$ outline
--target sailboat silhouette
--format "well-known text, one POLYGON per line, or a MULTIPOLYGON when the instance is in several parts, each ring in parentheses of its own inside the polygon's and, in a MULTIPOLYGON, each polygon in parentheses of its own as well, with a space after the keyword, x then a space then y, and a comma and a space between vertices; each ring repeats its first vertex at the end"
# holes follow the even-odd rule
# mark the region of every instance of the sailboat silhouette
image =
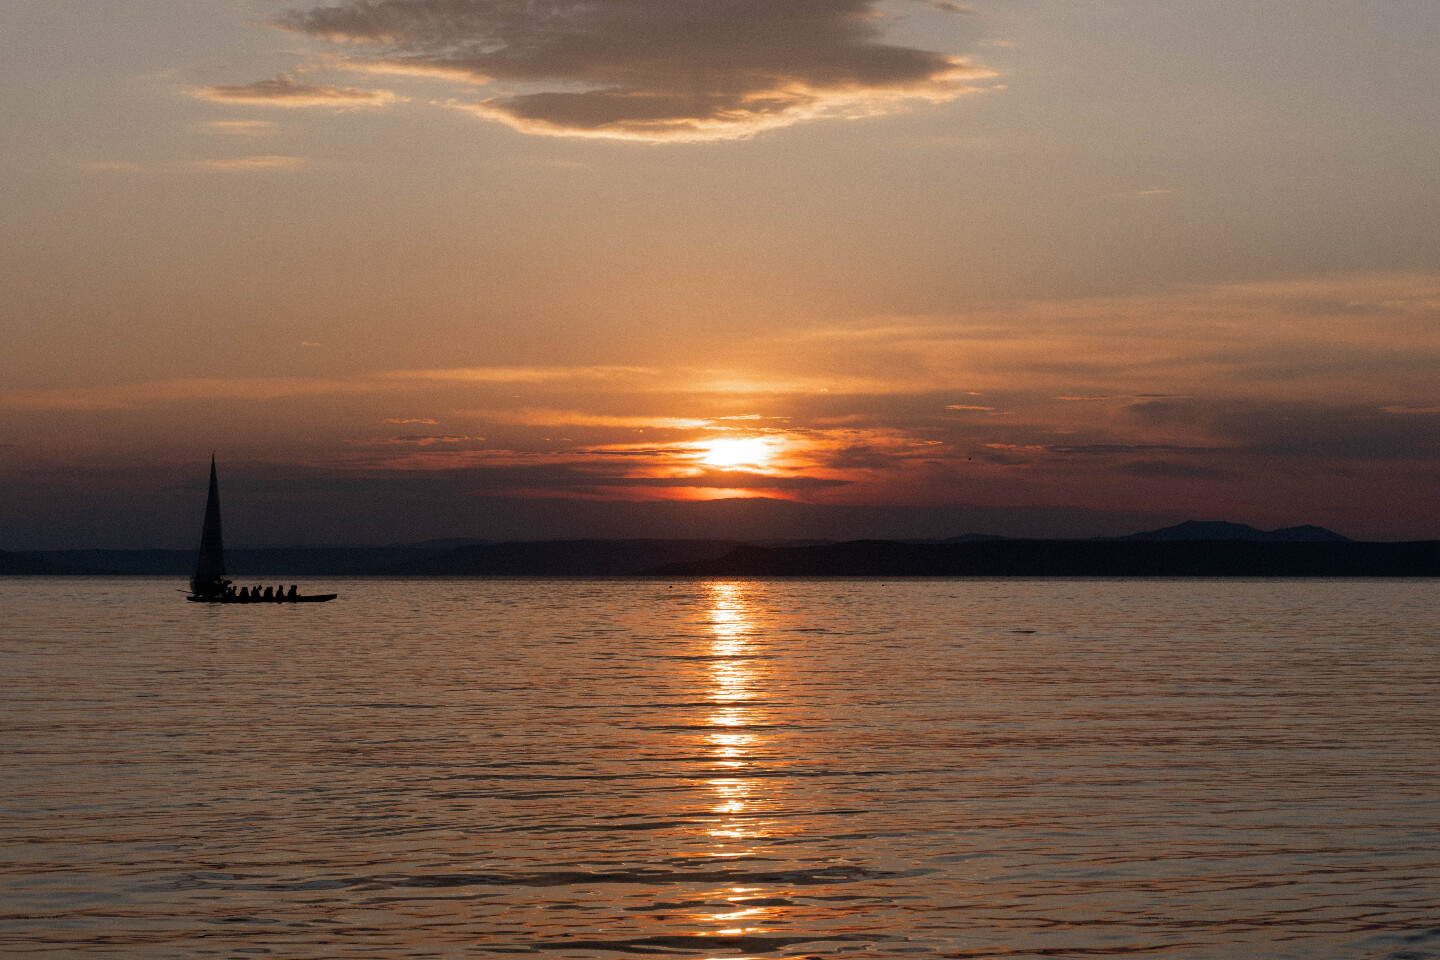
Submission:
POLYGON ((232 587, 232 581, 226 578, 216 464, 212 454, 207 501, 195 571, 190 581, 189 601, 209 603, 294 602, 325 602, 336 598, 338 594, 298 595, 293 585, 289 594, 277 591, 272 596, 267 588, 265 597, 260 596, 258 586, 253 595, 247 590, 236 591, 232 587))

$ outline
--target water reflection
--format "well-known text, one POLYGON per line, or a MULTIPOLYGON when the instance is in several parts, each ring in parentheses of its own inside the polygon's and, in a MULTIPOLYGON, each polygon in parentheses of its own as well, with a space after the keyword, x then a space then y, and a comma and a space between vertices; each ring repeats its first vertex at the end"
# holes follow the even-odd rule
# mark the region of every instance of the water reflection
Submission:
POLYGON ((946 957, 1440 957, 1437 710, 1440 655, 1435 582, 1326 580, 1313 582, 783 581, 718 585, 616 581, 358 581, 338 588, 355 602, 313 610, 179 611, 167 581, 0 577, 0 956, 90 957, 284 956, 613 958, 946 957))
MULTIPOLYGON (((706 722, 715 729, 704 737, 718 775, 706 781, 714 796, 711 812, 717 816, 706 831, 716 844, 710 855, 723 859, 759 856, 763 840, 773 835, 775 823, 759 814, 759 806, 776 801, 774 795, 759 796, 761 784, 774 785, 779 779, 748 776, 766 746, 758 732, 766 721, 760 706, 765 677, 760 658, 757 617, 748 583, 708 583, 709 603, 707 614, 710 630, 708 699, 715 705, 706 722)), ((726 937, 762 933, 773 909, 753 902, 765 895, 761 888, 731 887, 717 897, 731 903, 733 908, 710 916, 710 921, 728 924, 717 932, 726 937)))
MULTIPOLYGON (((753 817, 747 815, 754 784, 740 775, 751 765, 758 740, 753 728, 758 719, 754 705, 760 680, 752 647, 756 626, 753 608, 743 583, 716 583, 707 585, 710 596, 708 619, 713 638, 710 643, 710 701, 716 705, 707 722, 717 729, 706 737, 715 766, 736 774, 706 781, 717 797, 713 811, 722 817, 709 835, 726 840, 737 840, 765 835, 754 829, 753 817)), ((726 848, 716 854, 732 856, 752 851, 726 848)))

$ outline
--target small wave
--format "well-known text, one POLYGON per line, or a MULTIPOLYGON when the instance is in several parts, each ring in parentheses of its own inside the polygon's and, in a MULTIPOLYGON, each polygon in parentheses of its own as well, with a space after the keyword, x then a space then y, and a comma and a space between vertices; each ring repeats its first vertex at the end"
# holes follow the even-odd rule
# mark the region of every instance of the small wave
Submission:
POLYGON ((890 942, 901 938, 879 935, 841 934, 823 934, 779 936, 711 934, 681 935, 657 935, 625 940, 577 940, 559 939, 548 941, 529 940, 517 945, 517 949, 531 953, 555 951, 596 950, 652 955, 699 951, 712 954, 719 949, 729 956, 738 953, 769 953, 796 945, 829 942, 847 943, 864 942, 890 942))

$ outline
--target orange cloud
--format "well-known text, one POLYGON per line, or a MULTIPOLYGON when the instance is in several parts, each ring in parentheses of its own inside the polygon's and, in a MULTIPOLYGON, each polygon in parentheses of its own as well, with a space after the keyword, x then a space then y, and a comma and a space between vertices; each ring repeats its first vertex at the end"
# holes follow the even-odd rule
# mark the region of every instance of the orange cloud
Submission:
POLYGON ((467 416, 496 423, 524 426, 562 426, 692 430, 710 426, 710 421, 698 418, 606 415, 567 410, 525 408, 512 410, 498 409, 457 411, 457 415, 467 416))
POLYGON ((275 125, 268 121, 250 120, 233 120, 231 121, 213 121, 206 124, 204 128, 212 132, 230 135, 253 136, 268 133, 275 125))
POLYGON ((640 367, 606 366, 571 367, 558 366, 554 367, 488 367, 423 369, 387 371, 380 376, 396 379, 489 383, 538 383, 563 380, 637 380, 653 375, 656 371, 640 367))
POLYGON ((365 443, 377 445, 389 445, 394 444, 424 446, 455 444, 466 442, 483 442, 486 437, 458 435, 411 435, 370 440, 365 443))
POLYGON ((274 170, 290 170, 299 169, 307 164, 306 157, 268 155, 196 160, 193 164, 204 169, 232 172, 267 171, 274 170))

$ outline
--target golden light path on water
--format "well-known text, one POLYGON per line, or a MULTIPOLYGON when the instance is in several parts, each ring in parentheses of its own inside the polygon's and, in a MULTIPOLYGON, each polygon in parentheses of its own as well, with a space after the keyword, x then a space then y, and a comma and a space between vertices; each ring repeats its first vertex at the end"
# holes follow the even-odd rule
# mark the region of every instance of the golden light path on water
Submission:
MULTIPOLYGON (((710 664, 710 699, 716 707, 707 722, 717 729, 706 736, 716 769, 729 775, 715 777, 707 781, 715 796, 712 812, 717 816, 707 833, 717 842, 713 855, 724 859, 756 855, 758 843, 773 833, 773 825, 755 812, 756 781, 745 775, 760 744, 756 724, 763 720, 753 702, 759 695, 764 678, 757 665, 754 646, 757 627, 752 604, 744 583, 719 582, 706 585, 709 593, 710 664)), ((734 911, 711 916, 730 925, 717 932, 727 936, 765 933, 763 924, 772 908, 753 904, 758 888, 732 887, 725 899, 737 904, 734 911)))

